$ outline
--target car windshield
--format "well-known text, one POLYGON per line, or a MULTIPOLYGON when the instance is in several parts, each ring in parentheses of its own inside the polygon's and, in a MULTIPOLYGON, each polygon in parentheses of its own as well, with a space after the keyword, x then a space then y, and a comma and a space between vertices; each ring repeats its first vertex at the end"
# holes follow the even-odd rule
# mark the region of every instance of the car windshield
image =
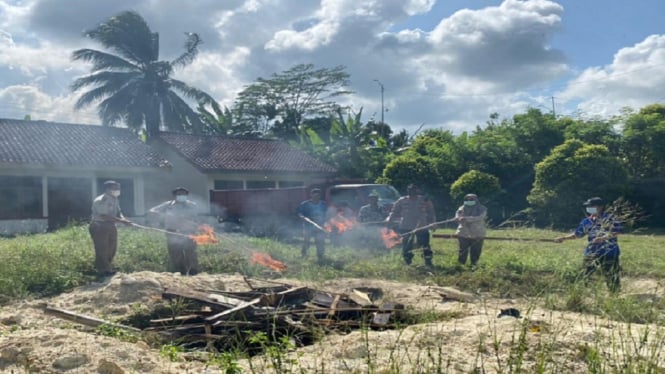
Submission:
POLYGON ((400 196, 397 190, 393 187, 389 185, 374 185, 370 186, 366 186, 362 188, 363 192, 367 197, 370 193, 374 193, 378 195, 380 199, 385 200, 397 200, 400 196))

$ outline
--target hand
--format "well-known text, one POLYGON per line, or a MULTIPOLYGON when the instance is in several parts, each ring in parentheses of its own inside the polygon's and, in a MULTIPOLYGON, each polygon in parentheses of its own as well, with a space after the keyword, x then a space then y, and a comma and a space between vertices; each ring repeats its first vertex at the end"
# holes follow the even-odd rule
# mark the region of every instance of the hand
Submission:
POLYGON ((606 241, 606 238, 604 237, 597 237, 593 239, 592 243, 597 244, 602 243, 606 241))
POLYGON ((119 222, 127 226, 133 226, 134 224, 134 223, 126 219, 120 219, 119 222))

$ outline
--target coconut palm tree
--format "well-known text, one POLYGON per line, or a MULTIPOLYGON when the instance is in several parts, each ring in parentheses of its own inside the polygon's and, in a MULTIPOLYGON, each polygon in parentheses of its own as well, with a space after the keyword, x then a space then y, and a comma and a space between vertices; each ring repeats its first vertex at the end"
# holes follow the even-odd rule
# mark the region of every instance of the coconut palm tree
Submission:
POLYGON ((84 33, 85 36, 101 44, 109 52, 90 49, 80 49, 73 52, 72 59, 89 62, 93 64, 90 74, 76 79, 71 87, 74 92, 86 87, 91 87, 88 91, 82 94, 76 103, 74 108, 79 109, 99 101, 98 112, 103 125, 110 126, 123 122, 136 131, 145 130, 148 139, 163 130, 200 133, 204 126, 198 115, 185 101, 182 97, 194 101, 199 104, 217 107, 217 103, 210 95, 179 80, 170 78, 175 69, 183 67, 191 63, 197 55, 197 48, 202 41, 196 33, 188 33, 184 53, 172 61, 159 61, 159 34, 151 31, 144 19, 137 12, 126 11, 108 19, 95 28, 84 33))

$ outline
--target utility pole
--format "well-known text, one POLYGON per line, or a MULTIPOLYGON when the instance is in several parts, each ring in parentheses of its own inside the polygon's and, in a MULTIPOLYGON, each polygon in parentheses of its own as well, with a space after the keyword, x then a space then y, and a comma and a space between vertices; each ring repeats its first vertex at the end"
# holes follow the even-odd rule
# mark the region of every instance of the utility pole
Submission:
POLYGON ((376 81, 380 87, 381 99, 381 123, 383 126, 384 122, 384 111, 385 113, 384 106, 384 86, 378 79, 374 79, 375 83, 376 81))
POLYGON ((555 106, 555 100, 554 96, 551 97, 552 105, 552 113, 554 118, 556 119, 555 106))

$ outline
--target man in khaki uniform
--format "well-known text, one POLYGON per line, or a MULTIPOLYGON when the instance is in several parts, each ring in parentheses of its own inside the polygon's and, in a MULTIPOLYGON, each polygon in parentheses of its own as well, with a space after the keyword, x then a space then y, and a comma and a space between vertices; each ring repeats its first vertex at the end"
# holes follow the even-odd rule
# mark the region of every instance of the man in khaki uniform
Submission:
POLYGON ((150 212, 157 214, 163 219, 165 229, 178 235, 167 234, 167 247, 169 255, 169 271, 178 271, 183 275, 195 275, 200 271, 196 249, 196 242, 186 236, 195 234, 197 227, 196 218, 198 211, 197 205, 192 201, 188 199, 189 191, 183 187, 178 187, 172 191, 174 199, 165 202, 150 209, 150 212))
POLYGON ((481 255, 484 239, 486 232, 485 221, 487 213, 487 208, 479 202, 477 195, 473 194, 468 194, 464 196, 463 205, 458 208, 455 215, 455 219, 458 223, 458 227, 455 233, 458 239, 458 263, 464 266, 470 253, 470 263, 472 271, 476 267, 481 255))
POLYGON ((116 272, 112 269, 112 262, 117 250, 117 234, 116 223, 122 223, 128 225, 133 225, 122 214, 120 209, 118 197, 120 196, 120 183, 113 181, 107 181, 103 184, 105 190, 103 194, 98 196, 93 200, 91 220, 89 227, 89 231, 92 238, 95 250, 95 269, 100 276, 112 275, 116 272))

